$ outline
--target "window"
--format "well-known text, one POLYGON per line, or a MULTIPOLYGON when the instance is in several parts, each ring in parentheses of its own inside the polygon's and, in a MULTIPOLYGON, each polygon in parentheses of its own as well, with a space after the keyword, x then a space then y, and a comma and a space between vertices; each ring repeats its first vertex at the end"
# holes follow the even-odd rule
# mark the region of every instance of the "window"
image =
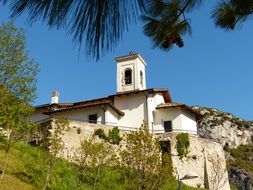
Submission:
POLYGON ((140 84, 143 85, 143 74, 141 70, 140 73, 140 84))
POLYGON ((132 82, 132 70, 130 69, 126 69, 125 72, 125 84, 131 84, 132 82))
POLYGON ((164 126, 165 132, 171 132, 172 130, 172 121, 164 121, 164 126))
POLYGON ((91 114, 93 115, 89 115, 89 123, 97 123, 97 114, 91 114))

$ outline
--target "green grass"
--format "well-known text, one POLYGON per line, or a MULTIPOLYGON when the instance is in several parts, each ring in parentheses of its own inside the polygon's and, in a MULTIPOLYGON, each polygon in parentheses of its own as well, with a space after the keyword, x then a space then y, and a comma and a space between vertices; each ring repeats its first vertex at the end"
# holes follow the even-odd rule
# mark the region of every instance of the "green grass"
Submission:
MULTIPOLYGON (((6 184, 6 181, 10 181, 7 183, 17 184, 17 188, 10 188, 13 189, 42 189, 45 181, 46 176, 46 172, 47 166, 45 161, 47 156, 45 152, 38 148, 36 148, 28 144, 24 143, 15 143, 13 147, 10 149, 10 153, 8 158, 7 167, 7 174, 2 181, 0 179, 0 190, 1 188, 5 189, 2 184, 6 184)), ((77 168, 73 165, 62 159, 57 159, 54 168, 52 172, 50 183, 50 189, 57 189, 61 190, 68 189, 77 189, 77 168)), ((2 169, 3 155, 3 151, 1 148, 0 153, 0 165, 2 169)))
MULTIPOLYGON (((7 170, 3 180, 0 180, 0 190, 33 190, 42 189, 45 181, 46 175, 46 167, 47 169, 46 160, 47 154, 40 149, 25 143, 18 142, 14 144, 10 151, 7 164, 7 170)), ((87 190, 92 189, 93 185, 91 182, 94 180, 94 170, 92 170, 85 172, 85 180, 80 180, 79 170, 77 166, 63 159, 57 159, 53 168, 50 180, 48 189, 53 190, 67 190, 71 189, 76 190, 87 190)), ((100 174, 101 174, 96 186, 96 190, 123 190, 127 189, 123 186, 124 181, 122 173, 122 170, 108 167, 102 167, 100 174)), ((169 183, 166 183, 161 190, 172 190, 177 189, 177 181, 169 183)), ((0 142, 0 168, 2 168, 4 152, 2 148, 2 144, 0 142)), ((184 186, 184 190, 197 190, 194 188, 184 186)))

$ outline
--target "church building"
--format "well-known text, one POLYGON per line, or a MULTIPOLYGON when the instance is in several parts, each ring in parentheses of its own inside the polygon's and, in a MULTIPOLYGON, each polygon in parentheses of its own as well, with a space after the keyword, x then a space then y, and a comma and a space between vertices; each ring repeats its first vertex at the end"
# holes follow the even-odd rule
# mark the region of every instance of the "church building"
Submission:
POLYGON ((51 99, 51 103, 37 106, 35 107, 36 111, 31 117, 31 119, 39 124, 54 118, 64 117, 71 121, 75 121, 87 123, 100 124, 111 126, 117 126, 120 130, 132 131, 137 130, 145 120, 147 122, 150 132, 157 134, 179 132, 185 132, 193 134, 197 134, 197 124, 198 114, 187 105, 180 103, 173 102, 168 90, 164 88, 146 88, 146 75, 145 70, 147 63, 139 53, 131 53, 127 55, 116 57, 115 59, 117 67, 117 75, 116 80, 117 84, 116 88, 117 90, 115 94, 97 99, 68 103, 59 102, 59 92, 52 92, 51 99))

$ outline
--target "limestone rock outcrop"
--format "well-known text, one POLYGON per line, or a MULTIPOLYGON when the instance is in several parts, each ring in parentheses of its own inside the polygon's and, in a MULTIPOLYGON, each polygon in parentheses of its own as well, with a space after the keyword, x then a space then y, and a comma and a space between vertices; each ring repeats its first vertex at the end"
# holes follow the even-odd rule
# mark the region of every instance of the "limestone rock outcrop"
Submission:
POLYGON ((194 106, 193 109, 199 113, 202 117, 199 121, 198 126, 198 133, 200 137, 211 139, 222 144, 224 146, 228 146, 231 148, 235 148, 242 144, 245 145, 253 142, 253 121, 246 121, 242 119, 238 118, 232 114, 223 112, 217 109, 201 107, 199 106, 194 106))

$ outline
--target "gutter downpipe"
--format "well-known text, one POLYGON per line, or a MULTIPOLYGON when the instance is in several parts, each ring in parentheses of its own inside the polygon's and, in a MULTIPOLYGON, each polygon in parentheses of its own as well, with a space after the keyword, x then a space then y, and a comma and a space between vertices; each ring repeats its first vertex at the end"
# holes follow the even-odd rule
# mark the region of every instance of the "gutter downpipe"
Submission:
POLYGON ((103 117, 104 115, 104 121, 100 122, 105 125, 106 125, 107 122, 106 113, 107 110, 105 109, 104 105, 101 105, 101 107, 104 112, 103 117))

